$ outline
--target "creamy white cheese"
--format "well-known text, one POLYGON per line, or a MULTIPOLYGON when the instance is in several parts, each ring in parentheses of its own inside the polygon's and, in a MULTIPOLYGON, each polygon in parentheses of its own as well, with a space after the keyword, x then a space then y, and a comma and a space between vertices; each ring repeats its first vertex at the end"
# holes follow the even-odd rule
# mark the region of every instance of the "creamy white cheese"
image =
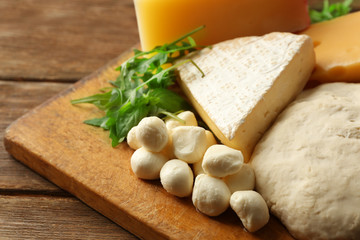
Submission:
POLYGON ((259 37, 244 37, 215 44, 212 48, 206 48, 187 57, 193 59, 205 74, 204 78, 194 65, 188 63, 179 67, 180 85, 200 115, 220 140, 224 144, 242 151, 246 160, 248 160, 255 144, 278 114, 302 89, 306 83, 314 66, 315 59, 312 41, 308 36, 285 33, 272 33, 259 37))

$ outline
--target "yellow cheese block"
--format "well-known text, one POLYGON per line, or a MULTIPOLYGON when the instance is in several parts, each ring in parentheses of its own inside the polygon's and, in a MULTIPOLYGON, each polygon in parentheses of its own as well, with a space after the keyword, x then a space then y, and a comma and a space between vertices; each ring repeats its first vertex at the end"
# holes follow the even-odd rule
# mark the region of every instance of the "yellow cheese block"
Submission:
POLYGON ((316 67, 310 79, 322 82, 335 82, 339 81, 346 82, 360 82, 360 12, 356 12, 328 21, 314 24, 302 33, 310 36, 314 42, 316 57, 316 67))
POLYGON ((197 0, 134 0, 142 49, 149 50, 158 45, 171 42, 177 39, 181 36, 202 25, 206 25, 206 28, 194 36, 198 44, 207 45, 241 36, 262 35, 266 33, 277 31, 297 32, 302 30, 310 25, 310 20, 308 14, 307 0, 197 0))

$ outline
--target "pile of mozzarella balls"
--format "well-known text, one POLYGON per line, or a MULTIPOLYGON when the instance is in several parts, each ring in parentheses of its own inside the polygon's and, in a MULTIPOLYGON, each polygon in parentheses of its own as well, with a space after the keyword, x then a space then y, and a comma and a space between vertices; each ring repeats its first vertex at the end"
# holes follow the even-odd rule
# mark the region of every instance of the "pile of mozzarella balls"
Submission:
POLYGON ((179 197, 186 197, 192 195, 192 202, 199 211, 209 216, 216 216, 221 214, 230 206, 236 213, 248 231, 253 232, 263 227, 269 221, 269 213, 267 205, 259 193, 253 191, 255 183, 255 177, 254 172, 250 165, 244 163, 242 152, 223 145, 218 144, 212 133, 198 126, 195 115, 188 110, 177 115, 183 122, 170 118, 164 121, 157 117, 147 117, 141 120, 139 124, 128 133, 127 140, 130 147, 135 150, 131 158, 131 169, 138 178, 150 180, 159 179, 164 189, 169 193, 179 197))

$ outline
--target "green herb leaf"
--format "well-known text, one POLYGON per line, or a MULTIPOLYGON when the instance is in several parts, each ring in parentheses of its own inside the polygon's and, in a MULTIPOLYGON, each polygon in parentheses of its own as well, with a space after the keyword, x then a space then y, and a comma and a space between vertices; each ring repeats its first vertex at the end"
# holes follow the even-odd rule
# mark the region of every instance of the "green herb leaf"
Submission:
POLYGON ((168 112, 173 113, 177 112, 181 110, 189 109, 191 108, 189 104, 181 97, 175 93, 167 89, 163 88, 156 88, 158 89, 153 89, 148 93, 150 97, 158 98, 159 102, 156 104, 159 108, 163 109, 168 112))
POLYGON ((315 23, 330 20, 335 18, 341 16, 348 14, 351 10, 351 5, 353 1, 351 0, 344 0, 344 2, 340 3, 341 2, 331 4, 330 5, 328 0, 324 0, 323 5, 323 7, 322 11, 312 10, 314 9, 309 9, 309 13, 310 17, 312 23, 315 23))
MULTIPOLYGON (((135 126, 139 123, 142 118, 146 117, 149 111, 148 107, 142 102, 140 102, 135 105, 128 105, 120 110, 119 117, 118 115, 118 120, 115 125, 116 129, 117 137, 119 138, 118 143, 122 141, 126 138, 127 134, 133 126, 135 126)), ((112 140, 114 141, 115 140, 116 142, 116 138, 112 140)))
POLYGON ((106 109, 106 105, 111 97, 111 91, 101 94, 97 94, 90 96, 74 100, 71 100, 71 103, 74 104, 85 103, 89 103, 93 104, 99 108, 100 109, 106 109))
POLYGON ((95 126, 100 127, 104 125, 108 119, 107 117, 102 117, 104 118, 97 118, 86 120, 85 119, 84 123, 95 126))
POLYGON ((165 116, 176 117, 174 113, 184 110, 190 109, 190 105, 181 97, 167 88, 176 81, 175 68, 184 63, 191 62, 204 75, 200 68, 191 60, 186 60, 176 63, 174 62, 189 53, 202 47, 197 45, 194 39, 190 36, 205 27, 203 25, 171 43, 156 47, 149 51, 134 50, 134 56, 115 69, 121 72, 116 80, 110 82, 113 86, 110 91, 71 101, 72 104, 87 103, 93 104, 97 107, 105 112, 105 117, 86 120, 84 123, 102 128, 109 131, 109 136, 114 147, 125 139, 131 128, 139 123, 141 119, 147 116, 165 116))

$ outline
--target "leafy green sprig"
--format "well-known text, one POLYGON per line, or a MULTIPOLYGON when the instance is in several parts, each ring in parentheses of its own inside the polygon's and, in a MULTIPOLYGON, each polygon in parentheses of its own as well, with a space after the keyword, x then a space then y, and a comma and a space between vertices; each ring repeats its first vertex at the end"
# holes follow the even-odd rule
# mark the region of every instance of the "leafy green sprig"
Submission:
POLYGON ((189 104, 180 96, 167 88, 174 84, 176 79, 175 70, 177 67, 185 63, 190 62, 204 75, 200 68, 190 59, 180 61, 179 59, 189 53, 203 47, 197 45, 191 35, 201 30, 205 26, 201 26, 171 43, 156 47, 149 51, 134 50, 134 56, 123 63, 115 70, 120 71, 120 73, 116 80, 110 82, 113 86, 106 92, 70 101, 72 104, 89 103, 93 104, 106 113, 104 117, 85 120, 84 123, 102 128, 109 131, 109 136, 112 140, 112 146, 114 147, 124 140, 131 128, 137 125, 141 119, 147 116, 168 116, 176 118, 175 113, 184 110, 190 109, 189 104))
POLYGON ((324 0, 323 4, 323 8, 322 11, 312 10, 314 9, 309 9, 309 13, 310 17, 312 23, 315 23, 330 20, 335 18, 341 16, 348 14, 351 10, 351 5, 353 1, 351 0, 344 0, 344 2, 340 2, 331 4, 330 5, 328 0, 324 0))

